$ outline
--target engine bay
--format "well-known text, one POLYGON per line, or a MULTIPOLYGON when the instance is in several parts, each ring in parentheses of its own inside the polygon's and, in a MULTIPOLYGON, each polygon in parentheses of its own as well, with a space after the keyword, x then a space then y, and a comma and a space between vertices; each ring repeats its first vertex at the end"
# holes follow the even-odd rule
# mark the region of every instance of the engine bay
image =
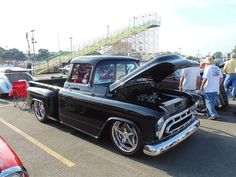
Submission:
POLYGON ((186 101, 188 100, 186 96, 185 97, 183 93, 177 91, 165 89, 158 88, 154 83, 149 80, 145 82, 142 79, 142 83, 129 84, 128 86, 124 87, 120 90, 118 90, 117 95, 117 99, 134 104, 140 105, 141 106, 148 107, 154 109, 159 109, 160 105, 163 109, 164 108, 170 112, 174 112, 187 106, 188 102, 186 101))

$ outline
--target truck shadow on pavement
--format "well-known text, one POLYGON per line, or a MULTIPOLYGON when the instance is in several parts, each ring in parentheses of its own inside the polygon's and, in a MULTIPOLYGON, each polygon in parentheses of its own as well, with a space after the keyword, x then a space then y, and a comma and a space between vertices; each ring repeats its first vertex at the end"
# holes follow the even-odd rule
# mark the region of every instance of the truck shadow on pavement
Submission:
POLYGON ((236 165, 236 136, 214 129, 206 127, 202 127, 194 134, 186 140, 174 148, 165 153, 161 155, 156 157, 152 157, 141 154, 134 157, 130 157, 122 155, 115 149, 110 141, 108 136, 106 136, 101 139, 97 140, 83 133, 61 124, 56 122, 52 122, 47 125, 54 127, 71 134, 88 142, 112 152, 115 155, 128 158, 128 159, 139 163, 144 164, 162 171, 171 176, 178 177, 189 176, 193 177, 206 176, 206 177, 213 176, 221 176, 228 177, 235 176, 236 172, 236 168, 232 168, 236 165))
POLYGON ((236 175, 236 169, 232 167, 236 165, 236 152, 235 154, 236 147, 236 136, 223 135, 219 132, 215 131, 211 132, 200 129, 191 137, 173 149, 157 157, 151 157, 143 156, 136 160, 140 162, 166 172, 169 176, 181 177, 185 176, 188 177, 192 177, 207 176, 205 177, 214 176, 219 176, 230 177, 236 175))
MULTIPOLYGON (((230 104, 230 105, 224 108, 225 109, 220 109, 216 111, 218 112, 220 117, 217 119, 213 121, 217 121, 224 122, 232 123, 236 123, 236 105, 232 104, 230 104)), ((207 115, 206 117, 203 113, 199 113, 198 116, 199 119, 207 119, 207 115)))
POLYGON ((220 116, 220 118, 216 120, 219 121, 232 123, 236 123, 236 106, 235 104, 231 104, 227 107, 223 109, 225 110, 222 110, 218 111, 218 112, 220 116))

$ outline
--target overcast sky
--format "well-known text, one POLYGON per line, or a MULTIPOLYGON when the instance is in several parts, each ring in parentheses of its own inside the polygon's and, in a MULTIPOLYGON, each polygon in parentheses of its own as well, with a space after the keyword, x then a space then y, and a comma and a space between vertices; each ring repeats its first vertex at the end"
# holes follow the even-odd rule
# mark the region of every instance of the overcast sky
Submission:
POLYGON ((161 24, 159 36, 160 40, 159 45, 161 51, 179 51, 180 47, 182 53, 188 55, 196 55, 198 51, 203 55, 217 51, 222 51, 224 54, 231 51, 236 44, 236 0, 141 0, 137 1, 119 0, 88 0, 84 1, 74 0, 0 0, 1 7, 0 14, 1 18, 0 33, 0 46, 6 49, 17 48, 25 52, 27 51, 27 44, 25 34, 34 28, 34 35, 37 42, 35 46, 37 50, 41 48, 49 49, 49 51, 58 51, 59 49, 66 49, 70 47, 70 43, 69 36, 73 37, 73 44, 75 45, 102 35, 106 35, 108 25, 111 32, 123 27, 128 26, 129 20, 134 16, 151 13, 158 13, 161 17, 161 24))

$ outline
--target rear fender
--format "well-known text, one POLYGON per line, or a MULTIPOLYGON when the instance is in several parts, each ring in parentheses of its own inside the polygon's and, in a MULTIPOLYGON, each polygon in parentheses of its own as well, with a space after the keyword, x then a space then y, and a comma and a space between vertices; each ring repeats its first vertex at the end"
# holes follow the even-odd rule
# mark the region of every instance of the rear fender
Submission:
POLYGON ((29 87, 27 90, 29 94, 31 99, 32 99, 31 104, 32 106, 33 101, 39 101, 43 103, 46 111, 47 116, 58 117, 58 93, 54 91, 52 91, 48 89, 32 87, 29 87))

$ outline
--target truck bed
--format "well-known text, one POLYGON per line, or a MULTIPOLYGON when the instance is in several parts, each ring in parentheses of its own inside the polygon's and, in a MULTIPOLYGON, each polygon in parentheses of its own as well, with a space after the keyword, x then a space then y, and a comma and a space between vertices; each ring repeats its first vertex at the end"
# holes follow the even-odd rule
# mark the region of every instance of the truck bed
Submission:
POLYGON ((66 80, 66 78, 56 78, 54 79, 47 79, 35 81, 35 82, 39 83, 43 83, 49 85, 58 86, 59 87, 63 87, 64 84, 66 80))

